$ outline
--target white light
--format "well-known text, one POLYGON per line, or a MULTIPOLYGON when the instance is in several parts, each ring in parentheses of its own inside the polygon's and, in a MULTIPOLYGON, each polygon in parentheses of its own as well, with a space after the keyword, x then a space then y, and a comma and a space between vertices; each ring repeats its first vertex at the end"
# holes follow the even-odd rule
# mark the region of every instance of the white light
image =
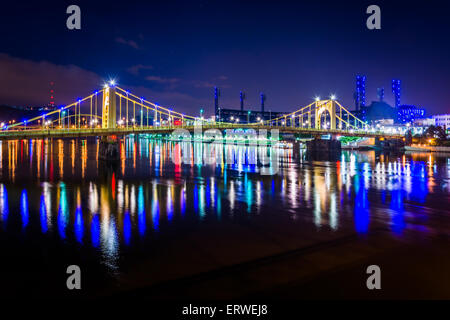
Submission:
POLYGON ((336 98, 337 97, 333 94, 330 96, 331 100, 335 100, 336 98))
POLYGON ((318 102, 316 101, 320 101, 320 97, 315 97, 315 101, 318 102))
POLYGON ((115 86, 115 80, 110 80, 109 84, 112 86, 115 86))

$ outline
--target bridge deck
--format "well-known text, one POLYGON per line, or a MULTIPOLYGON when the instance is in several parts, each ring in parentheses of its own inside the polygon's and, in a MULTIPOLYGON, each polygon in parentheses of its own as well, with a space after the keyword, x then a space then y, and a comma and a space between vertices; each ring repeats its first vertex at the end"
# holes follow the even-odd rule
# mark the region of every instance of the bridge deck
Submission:
POLYGON ((360 131, 328 130, 308 128, 281 126, 272 126, 249 124, 216 124, 214 125, 191 126, 145 127, 113 128, 108 129, 98 128, 82 128, 60 129, 38 129, 16 130, 8 130, 0 132, 0 140, 32 139, 55 138, 73 138, 95 136, 109 136, 114 135, 121 136, 130 134, 149 133, 156 133, 169 134, 176 130, 184 129, 190 132, 197 130, 203 131, 211 129, 216 129, 222 131, 228 129, 239 129, 272 130, 277 130, 281 133, 294 133, 310 134, 313 136, 319 136, 329 134, 344 136, 369 137, 374 138, 384 138, 399 139, 404 137, 400 134, 388 134, 380 132, 360 131))

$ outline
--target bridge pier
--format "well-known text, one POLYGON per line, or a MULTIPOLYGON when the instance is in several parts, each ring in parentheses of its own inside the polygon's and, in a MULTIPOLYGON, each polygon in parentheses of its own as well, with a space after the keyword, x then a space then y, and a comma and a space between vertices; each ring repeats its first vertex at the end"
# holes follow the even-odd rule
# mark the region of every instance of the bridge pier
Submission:
POLYGON ((115 136, 109 136, 107 137, 101 137, 100 141, 99 142, 99 154, 98 156, 100 160, 111 161, 115 161, 120 160, 119 141, 117 137, 115 136))
POLYGON ((293 144, 293 156, 295 160, 299 159, 300 155, 300 142, 298 141, 294 141, 293 144))
POLYGON ((385 150, 388 151, 401 151, 405 146, 405 139, 400 139, 376 138, 375 141, 375 146, 379 149, 385 150))
POLYGON ((336 139, 325 140, 318 138, 314 139, 306 142, 307 152, 311 154, 339 154, 341 151, 341 143, 340 141, 336 139))

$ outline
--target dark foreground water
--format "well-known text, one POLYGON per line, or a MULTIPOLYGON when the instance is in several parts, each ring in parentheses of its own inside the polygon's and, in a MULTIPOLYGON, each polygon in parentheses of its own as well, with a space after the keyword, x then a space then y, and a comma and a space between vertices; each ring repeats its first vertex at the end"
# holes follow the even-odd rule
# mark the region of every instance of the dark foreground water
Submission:
POLYGON ((112 165, 97 160, 98 145, 96 140, 59 140, 1 141, 0 166, 0 249, 1 295, 38 296, 74 294, 66 289, 66 268, 70 265, 80 265, 83 275, 81 295, 99 295, 137 288, 241 262, 346 234, 370 235, 371 230, 382 228, 400 240, 409 229, 419 234, 448 233, 450 208, 450 159, 448 155, 426 154, 377 154, 373 151, 363 152, 345 152, 335 161, 315 161, 302 154, 294 155, 291 150, 261 148, 245 146, 222 146, 211 144, 182 144, 131 137, 121 143, 121 160, 112 165), (263 154, 270 155, 270 166, 262 167, 257 160, 263 154))

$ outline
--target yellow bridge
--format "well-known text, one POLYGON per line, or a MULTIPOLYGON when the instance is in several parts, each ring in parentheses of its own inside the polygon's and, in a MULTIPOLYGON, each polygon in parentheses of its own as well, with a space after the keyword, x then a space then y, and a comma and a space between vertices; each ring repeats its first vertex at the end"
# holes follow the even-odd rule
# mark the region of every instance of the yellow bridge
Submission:
POLYGON ((236 129, 277 130, 281 133, 301 133, 311 135, 316 137, 328 134, 335 136, 350 136, 399 139, 404 137, 400 134, 388 134, 374 129, 351 113, 336 100, 318 100, 293 112, 274 119, 262 120, 252 123, 239 123, 217 122, 199 117, 190 116, 156 104, 114 85, 106 85, 102 90, 96 91, 92 94, 71 104, 30 119, 8 126, 4 126, 0 132, 0 139, 26 139, 100 136, 118 136, 130 134, 151 133, 170 134, 177 129, 182 129, 192 133, 198 130, 229 130, 236 129))

